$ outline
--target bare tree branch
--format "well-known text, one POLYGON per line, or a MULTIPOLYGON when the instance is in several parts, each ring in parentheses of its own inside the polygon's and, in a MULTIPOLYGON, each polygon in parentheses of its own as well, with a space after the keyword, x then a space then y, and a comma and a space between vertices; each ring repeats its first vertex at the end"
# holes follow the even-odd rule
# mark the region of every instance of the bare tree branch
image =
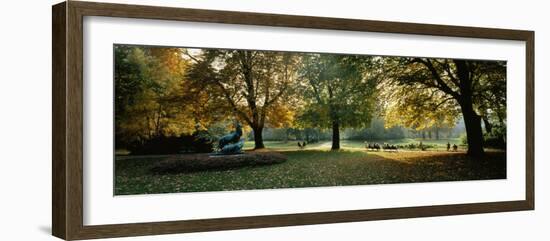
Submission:
POLYGON ((458 99, 460 98, 460 95, 456 92, 451 89, 441 78, 441 77, 434 66, 433 65, 429 60, 423 60, 420 58, 414 58, 413 62, 417 62, 422 64, 427 67, 435 81, 436 81, 436 85, 428 82, 424 82, 423 84, 437 88, 450 95, 458 99))

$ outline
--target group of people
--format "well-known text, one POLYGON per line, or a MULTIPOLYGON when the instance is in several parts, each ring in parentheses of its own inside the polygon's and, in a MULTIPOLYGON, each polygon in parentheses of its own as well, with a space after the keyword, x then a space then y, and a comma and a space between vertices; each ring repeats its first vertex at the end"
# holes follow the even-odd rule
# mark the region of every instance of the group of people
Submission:
MULTIPOLYGON (((458 151, 458 146, 455 144, 451 145, 449 141, 446 145, 447 151, 451 151, 451 148, 452 146, 452 151, 458 151)), ((422 142, 420 142, 419 147, 420 149, 424 151, 425 149, 426 151, 426 149, 422 142)))
POLYGON ((374 150, 378 151, 382 149, 388 151, 397 151, 398 149, 399 148, 395 145, 391 145, 387 143, 381 145, 377 143, 372 143, 374 144, 367 143, 367 145, 365 146, 367 149, 368 150, 374 150))
MULTIPOLYGON (((455 144, 452 145, 452 150, 454 151, 458 151, 458 146, 455 144)), ((447 146, 447 151, 451 151, 451 145, 448 141, 447 146)))

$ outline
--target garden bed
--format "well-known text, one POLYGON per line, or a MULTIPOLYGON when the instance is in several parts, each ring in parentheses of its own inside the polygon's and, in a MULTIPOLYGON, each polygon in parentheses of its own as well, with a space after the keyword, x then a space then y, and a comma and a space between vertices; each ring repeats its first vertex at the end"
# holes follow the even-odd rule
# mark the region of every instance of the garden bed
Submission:
POLYGON ((151 167, 151 171, 156 174, 177 173, 185 173, 203 171, 223 170, 249 166, 270 165, 285 162, 287 159, 286 155, 276 152, 246 152, 241 154, 227 155, 217 155, 208 153, 200 154, 196 154, 180 155, 168 158, 151 167))

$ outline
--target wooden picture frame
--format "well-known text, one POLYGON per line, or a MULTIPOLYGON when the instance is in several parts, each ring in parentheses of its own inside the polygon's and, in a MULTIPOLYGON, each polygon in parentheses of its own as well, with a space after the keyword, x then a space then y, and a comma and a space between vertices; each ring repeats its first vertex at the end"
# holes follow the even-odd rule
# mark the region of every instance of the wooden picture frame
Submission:
POLYGON ((52 23, 53 28, 52 37, 53 122, 52 177, 52 232, 54 236, 67 240, 71 240, 194 232, 332 223, 468 214, 528 210, 534 210, 534 32, 530 31, 452 26, 316 17, 204 10, 72 1, 68 1, 53 6, 52 23), (526 172, 525 200, 520 200, 484 203, 408 207, 275 215, 143 223, 120 224, 87 226, 83 224, 83 22, 83 16, 102 16, 122 18, 136 18, 183 21, 306 28, 440 36, 522 41, 526 43, 525 55, 526 65, 526 154, 525 158, 526 172))

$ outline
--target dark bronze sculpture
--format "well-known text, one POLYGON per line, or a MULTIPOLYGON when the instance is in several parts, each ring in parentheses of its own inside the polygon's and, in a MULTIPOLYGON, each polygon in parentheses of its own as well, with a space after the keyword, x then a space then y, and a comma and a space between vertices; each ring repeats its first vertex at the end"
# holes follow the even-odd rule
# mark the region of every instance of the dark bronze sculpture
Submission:
POLYGON ((223 154, 237 154, 242 153, 242 149, 244 145, 244 140, 240 139, 242 135, 242 128, 240 124, 236 123, 235 127, 236 129, 235 131, 231 133, 220 138, 219 142, 218 143, 218 153, 223 154))

